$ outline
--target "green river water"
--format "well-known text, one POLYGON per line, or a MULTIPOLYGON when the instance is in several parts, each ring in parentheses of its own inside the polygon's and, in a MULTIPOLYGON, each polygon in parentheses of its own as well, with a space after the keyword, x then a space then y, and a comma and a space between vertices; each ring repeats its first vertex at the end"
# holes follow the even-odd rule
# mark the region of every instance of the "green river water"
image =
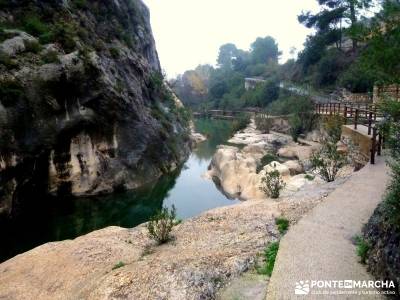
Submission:
POLYGON ((24 216, 0 229, 3 240, 0 249, 0 262, 47 242, 71 239, 98 229, 113 225, 125 227, 133 227, 148 220, 155 212, 163 206, 171 207, 173 204, 176 208, 178 217, 184 219, 192 217, 212 208, 233 204, 239 201, 229 199, 222 194, 213 182, 202 178, 208 167, 217 145, 225 143, 232 134, 232 122, 227 120, 197 119, 195 123, 197 131, 208 136, 208 140, 198 145, 182 168, 173 174, 164 176, 155 182, 139 189, 105 196, 73 199, 37 199, 37 209, 29 212, 24 216))

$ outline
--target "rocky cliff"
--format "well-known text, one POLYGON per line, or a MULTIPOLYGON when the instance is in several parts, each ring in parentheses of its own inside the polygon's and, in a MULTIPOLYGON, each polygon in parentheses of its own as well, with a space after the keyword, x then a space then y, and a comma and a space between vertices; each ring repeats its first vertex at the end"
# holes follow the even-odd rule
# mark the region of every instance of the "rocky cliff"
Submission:
POLYGON ((394 280, 396 287, 396 295, 399 295, 400 291, 400 233, 399 228, 394 225, 389 219, 385 202, 384 202, 377 207, 369 221, 364 228, 363 233, 369 245, 368 257, 367 262, 368 269, 377 279, 394 280))
POLYGON ((60 194, 87 195, 127 188, 133 188, 175 168, 185 159, 189 151, 189 130, 187 113, 183 107, 177 104, 174 97, 164 83, 149 21, 149 10, 140 0, 44 0, 28 1, 12 0, 0 2, 0 215, 12 215, 35 199, 31 195, 60 194))

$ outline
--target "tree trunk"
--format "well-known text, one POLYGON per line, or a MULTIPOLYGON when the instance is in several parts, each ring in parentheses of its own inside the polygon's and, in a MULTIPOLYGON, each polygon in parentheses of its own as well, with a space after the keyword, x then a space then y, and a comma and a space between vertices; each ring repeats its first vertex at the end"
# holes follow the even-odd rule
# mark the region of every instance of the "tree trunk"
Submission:
MULTIPOLYGON (((354 26, 356 24, 357 20, 356 14, 355 5, 356 0, 351 0, 349 1, 350 7, 350 17, 351 25, 354 26)), ((352 39, 352 43, 353 51, 355 51, 357 47, 357 41, 354 39, 352 39)))

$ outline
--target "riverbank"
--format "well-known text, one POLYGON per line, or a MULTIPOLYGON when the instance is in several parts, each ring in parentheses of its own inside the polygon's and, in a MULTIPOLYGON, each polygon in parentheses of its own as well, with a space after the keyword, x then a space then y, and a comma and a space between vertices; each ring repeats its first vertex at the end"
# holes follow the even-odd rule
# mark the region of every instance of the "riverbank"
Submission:
POLYGON ((15 299, 63 299, 68 298, 99 299, 120 298, 143 299, 213 299, 220 288, 255 266, 259 255, 268 243, 279 239, 279 233, 275 224, 275 217, 283 216, 293 224, 319 203, 338 186, 345 182, 348 177, 343 175, 336 182, 328 183, 317 180, 311 180, 296 190, 285 194, 278 200, 264 199, 257 199, 211 210, 189 219, 175 227, 172 232, 174 239, 165 245, 157 246, 148 238, 146 228, 143 224, 131 229, 126 229, 119 227, 108 227, 71 240, 45 244, 0 264, 0 298, 15 299))
POLYGON ((185 163, 172 173, 165 174, 160 178, 138 189, 132 190, 122 190, 112 194, 81 198, 58 197, 44 198, 38 202, 31 201, 29 195, 26 202, 32 203, 32 208, 25 212, 21 212, 20 217, 9 222, 0 224, 0 233, 3 237, 2 244, 0 248, 0 263, 17 255, 30 250, 44 243, 72 239, 109 226, 116 226, 131 228, 148 221, 151 216, 164 206, 168 207, 175 206, 177 210, 177 217, 184 220, 214 208, 233 204, 240 201, 228 199, 217 189, 212 181, 204 180, 202 176, 206 170, 218 145, 227 141, 233 133, 232 121, 207 119, 193 119, 197 134, 200 133, 208 139, 194 146, 191 154, 185 163))
POLYGON ((278 201, 258 200, 244 202, 234 205, 215 209, 188 220, 175 227, 173 231, 174 241, 158 247, 149 239, 144 225, 129 229, 117 227, 109 227, 72 240, 45 244, 9 260, 0 265, 0 298, 15 299, 66 299, 64 298, 103 299, 118 297, 136 299, 212 299, 220 287, 244 272, 254 267, 258 254, 264 249, 266 244, 277 239, 279 234, 274 222, 277 216, 283 215, 293 223, 318 203, 346 179, 342 179, 336 182, 307 187, 290 197, 283 198, 278 201), (122 267, 112 270, 119 262, 123 262, 122 267))

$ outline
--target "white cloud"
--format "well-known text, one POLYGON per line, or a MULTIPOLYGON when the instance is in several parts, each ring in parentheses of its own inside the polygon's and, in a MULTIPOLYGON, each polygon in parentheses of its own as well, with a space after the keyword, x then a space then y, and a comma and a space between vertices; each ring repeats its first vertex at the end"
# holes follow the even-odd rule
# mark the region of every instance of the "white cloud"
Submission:
POLYGON ((318 10, 317 0, 204 0, 144 0, 150 10, 152 26, 162 67, 167 73, 171 77, 204 63, 215 64, 219 48, 222 44, 231 42, 243 49, 248 49, 251 43, 259 36, 263 37, 269 35, 276 39, 283 53, 282 60, 284 61, 290 57, 289 51, 291 47, 295 47, 299 50, 302 49, 305 37, 311 32, 297 21, 297 16, 303 10, 318 10))

